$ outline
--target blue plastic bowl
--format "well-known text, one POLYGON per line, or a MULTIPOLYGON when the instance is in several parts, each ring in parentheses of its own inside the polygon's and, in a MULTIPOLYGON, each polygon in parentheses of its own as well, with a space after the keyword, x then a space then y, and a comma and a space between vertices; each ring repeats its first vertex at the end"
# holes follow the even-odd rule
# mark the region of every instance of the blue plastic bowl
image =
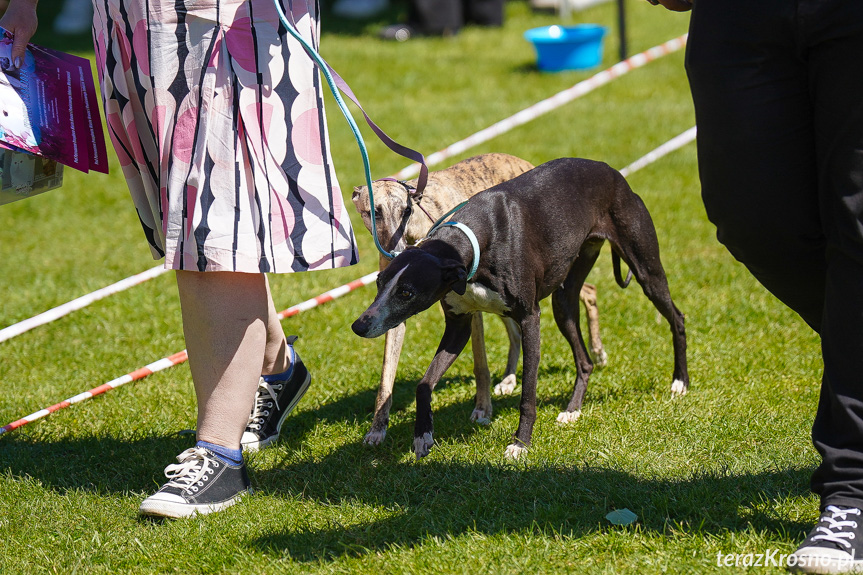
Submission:
POLYGON ((525 38, 533 44, 537 54, 537 65, 540 70, 551 72, 586 69, 598 66, 602 62, 603 40, 608 28, 594 24, 583 24, 574 26, 559 26, 555 25, 530 29, 524 33, 525 38))

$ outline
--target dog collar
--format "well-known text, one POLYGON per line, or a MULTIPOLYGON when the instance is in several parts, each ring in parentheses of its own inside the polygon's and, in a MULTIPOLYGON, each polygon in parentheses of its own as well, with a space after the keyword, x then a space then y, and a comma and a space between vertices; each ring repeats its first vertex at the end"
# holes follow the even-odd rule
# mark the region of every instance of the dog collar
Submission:
POLYGON ((423 194, 419 192, 417 188, 406 181, 390 177, 385 177, 374 181, 386 181, 398 183, 404 187, 408 197, 408 209, 407 213, 410 213, 411 207, 411 201, 413 201, 428 218, 433 223, 436 221, 421 203, 423 198, 423 194))
POLYGON ((396 178, 386 177, 375 180, 375 182, 381 181, 385 181, 394 182, 402 185, 405 189, 412 197, 417 195, 417 188, 409 184, 404 180, 400 180, 396 178))
POLYGON ((440 225, 454 227, 462 231, 468 238, 471 244, 473 251, 473 260, 471 268, 466 279, 469 281, 475 274, 479 266, 480 254, 480 250, 477 238, 470 228, 461 222, 453 221, 448 221, 440 225))

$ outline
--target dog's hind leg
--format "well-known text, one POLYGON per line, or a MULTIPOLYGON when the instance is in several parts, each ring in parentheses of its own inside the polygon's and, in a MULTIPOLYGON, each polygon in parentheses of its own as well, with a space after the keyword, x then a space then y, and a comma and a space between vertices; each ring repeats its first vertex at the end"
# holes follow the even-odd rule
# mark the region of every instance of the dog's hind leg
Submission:
POLYGON ((494 387, 494 395, 508 395, 514 392, 517 384, 516 376, 516 372, 521 352, 521 332, 517 322, 510 318, 499 316, 503 322, 506 329, 509 341, 509 348, 507 364, 504 379, 494 387))
POLYGON ((619 226, 617 240, 612 241, 612 248, 630 268, 645 294, 664 318, 668 321, 672 334, 674 357, 673 381, 671 388, 672 397, 686 394, 689 386, 689 379, 686 355, 686 338, 684 316, 675 306, 671 297, 666 275, 660 260, 658 240, 648 212, 639 198, 640 210, 637 205, 631 209, 631 214, 638 214, 640 221, 630 226, 619 226))
POLYGON ((447 315, 445 330, 435 355, 430 365, 416 389, 416 419, 414 435, 414 451, 417 459, 426 456, 434 443, 433 436, 433 416, 431 406, 431 395, 436 384, 462 351, 471 335, 472 314, 447 315))
POLYGON ((666 277, 657 257, 654 263, 643 269, 638 265, 634 265, 627 262, 646 295, 669 324, 671 329, 674 355, 673 381, 671 387, 671 396, 678 396, 687 394, 689 383, 689 379, 686 355, 686 337, 684 316, 674 304, 671 297, 666 277))
POLYGON ((584 342, 579 319, 579 303, 581 287, 599 255, 602 242, 585 244, 562 286, 552 294, 553 313, 557 326, 570 345, 576 367, 576 378, 571 399, 565 410, 558 415, 557 421, 563 424, 573 422, 579 418, 590 375, 593 370, 593 365, 584 342))
POLYGON ((406 327, 403 323, 388 331, 385 336, 385 351, 380 382, 375 405, 375 411, 371 428, 364 437, 363 443, 367 445, 378 445, 385 439, 392 399, 392 392, 400 355, 405 336, 406 327))
POLYGON ((596 287, 592 284, 584 283, 581 288, 579 297, 584 307, 587 318, 589 346, 592 359, 595 365, 599 367, 606 367, 608 360, 608 356, 601 341, 600 332, 597 291, 596 287))
POLYGON ((475 408, 470 417, 471 421, 484 425, 489 425, 492 413, 491 390, 491 377, 488 365, 487 356, 485 347, 483 318, 481 312, 475 312, 472 317, 471 328, 471 341, 474 360, 474 375, 476 383, 476 389, 475 408))

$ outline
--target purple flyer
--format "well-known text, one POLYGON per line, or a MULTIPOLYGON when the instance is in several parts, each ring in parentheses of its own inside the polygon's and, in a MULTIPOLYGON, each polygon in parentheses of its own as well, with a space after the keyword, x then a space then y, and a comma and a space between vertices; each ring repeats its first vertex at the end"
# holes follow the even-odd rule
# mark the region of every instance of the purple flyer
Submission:
POLYGON ((107 173, 106 148, 90 64, 86 59, 29 44, 24 63, 18 70, 11 65, 11 35, 0 27, 0 141, 7 147, 52 159, 85 173, 91 169, 107 173))

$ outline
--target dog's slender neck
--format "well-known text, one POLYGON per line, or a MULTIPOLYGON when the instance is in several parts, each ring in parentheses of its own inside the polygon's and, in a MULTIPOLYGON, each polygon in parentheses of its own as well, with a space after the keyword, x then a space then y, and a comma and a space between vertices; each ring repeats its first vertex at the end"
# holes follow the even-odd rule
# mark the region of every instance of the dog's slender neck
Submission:
POLYGON ((473 263, 474 255, 474 248, 464 232, 449 226, 436 229, 433 237, 424 240, 418 247, 439 258, 446 258, 456 260, 464 264, 466 270, 470 270, 473 263))

